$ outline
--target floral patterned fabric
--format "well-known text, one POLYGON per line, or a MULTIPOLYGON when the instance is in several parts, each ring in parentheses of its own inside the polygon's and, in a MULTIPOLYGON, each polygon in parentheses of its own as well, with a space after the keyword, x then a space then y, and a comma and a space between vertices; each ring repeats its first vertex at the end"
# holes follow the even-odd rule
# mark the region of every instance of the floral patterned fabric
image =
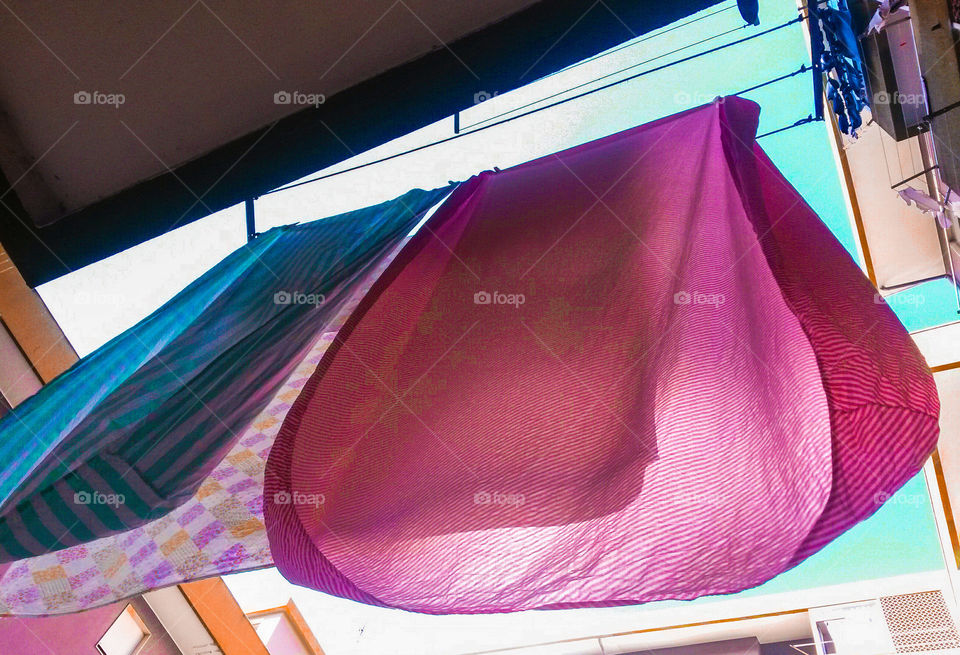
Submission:
POLYGON ((0 572, 0 615, 44 615, 68 613, 112 603, 154 589, 201 578, 269 566, 273 563, 263 523, 263 475, 266 459, 284 417, 341 326, 374 281, 407 240, 384 258, 334 319, 330 331, 323 333, 305 358, 266 407, 199 488, 192 499, 164 517, 127 532, 39 556, 13 562, 0 572))

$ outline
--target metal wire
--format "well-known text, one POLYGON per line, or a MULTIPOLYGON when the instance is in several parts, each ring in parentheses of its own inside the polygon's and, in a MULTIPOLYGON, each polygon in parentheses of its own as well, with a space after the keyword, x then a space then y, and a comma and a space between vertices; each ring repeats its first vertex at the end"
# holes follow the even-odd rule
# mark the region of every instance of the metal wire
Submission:
MULTIPOLYGON (((557 101, 517 114, 507 117, 500 121, 461 131, 454 135, 354 166, 330 173, 280 187, 264 193, 261 196, 277 193, 384 162, 442 144, 534 114, 598 92, 638 78, 754 39, 790 26, 803 20, 802 15, 763 31, 706 50, 657 67, 652 68, 557 101)), ((813 117, 809 117, 789 126, 758 136, 760 138, 812 121, 813 117)), ((795 72, 753 87, 758 88, 798 73, 795 72)), ((609 73, 594 81, 608 77, 609 73)))

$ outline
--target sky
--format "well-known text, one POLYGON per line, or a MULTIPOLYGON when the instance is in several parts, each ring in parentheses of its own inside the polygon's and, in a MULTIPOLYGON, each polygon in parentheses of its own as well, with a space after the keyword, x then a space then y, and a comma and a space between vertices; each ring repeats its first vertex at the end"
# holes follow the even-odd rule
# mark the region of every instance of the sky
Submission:
MULTIPOLYGON (((414 187, 435 188, 496 166, 504 168, 687 109, 793 71, 809 60, 801 26, 794 26, 512 122, 380 164, 256 200, 257 229, 317 219, 391 199, 414 187)), ((273 569, 227 576, 227 584, 247 611, 283 604, 293 596, 328 655, 461 653, 627 630, 638 613, 668 606, 663 604, 606 609, 553 611, 481 616, 427 616, 361 605, 290 585, 273 569)), ((38 290, 81 357, 143 318, 245 241, 244 208, 235 206, 41 286, 38 290)), ((924 480, 916 478, 874 516, 795 569, 743 595, 755 595, 943 567, 924 480)), ((461 113, 461 129, 520 106, 743 25, 733 1, 728 1, 683 21, 723 9, 712 16, 659 36, 645 35, 629 46, 506 94, 490 88, 476 91, 491 98, 461 113)), ((760 143, 774 162, 855 258, 855 242, 825 124, 811 123, 762 139, 760 143)), ((812 78, 806 73, 744 95, 762 105, 759 133, 787 126, 813 112, 812 78)), ((942 281, 917 286, 890 304, 911 331, 958 319, 952 286, 942 281)), ((784 23, 797 15, 792 1, 760 1, 761 28, 749 27, 638 67, 603 83, 784 23)), ((322 171, 328 173, 452 135, 452 117, 322 171)))

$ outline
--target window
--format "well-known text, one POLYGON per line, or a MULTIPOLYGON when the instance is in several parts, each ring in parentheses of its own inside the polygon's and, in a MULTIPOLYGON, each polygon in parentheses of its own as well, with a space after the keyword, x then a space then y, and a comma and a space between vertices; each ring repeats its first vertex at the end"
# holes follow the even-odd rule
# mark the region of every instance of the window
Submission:
POLYGON ((149 636, 149 632, 131 604, 127 605, 123 612, 116 619, 97 644, 97 650, 102 655, 134 655, 146 641, 149 636))

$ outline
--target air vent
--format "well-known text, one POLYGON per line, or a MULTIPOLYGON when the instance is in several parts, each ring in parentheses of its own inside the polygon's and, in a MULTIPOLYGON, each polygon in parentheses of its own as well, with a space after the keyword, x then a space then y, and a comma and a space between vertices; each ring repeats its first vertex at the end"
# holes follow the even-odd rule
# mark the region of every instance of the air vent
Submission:
POLYGON ((925 592, 885 597, 880 599, 881 607, 897 653, 935 653, 941 651, 960 648, 960 637, 942 594, 938 591, 925 592))
POLYGON ((817 655, 911 655, 960 653, 960 637, 950 609, 941 592, 937 590, 890 596, 840 605, 811 608, 809 614, 817 655))

